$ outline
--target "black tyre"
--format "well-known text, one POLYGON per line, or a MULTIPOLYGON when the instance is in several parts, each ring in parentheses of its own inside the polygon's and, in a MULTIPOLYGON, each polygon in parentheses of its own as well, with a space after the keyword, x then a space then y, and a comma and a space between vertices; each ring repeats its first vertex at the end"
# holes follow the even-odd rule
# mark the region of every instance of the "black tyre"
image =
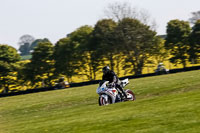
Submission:
POLYGON ((108 101, 106 101, 104 97, 102 95, 98 97, 100 98, 98 100, 99 106, 100 106, 112 104, 112 101, 109 95, 108 97, 108 101))

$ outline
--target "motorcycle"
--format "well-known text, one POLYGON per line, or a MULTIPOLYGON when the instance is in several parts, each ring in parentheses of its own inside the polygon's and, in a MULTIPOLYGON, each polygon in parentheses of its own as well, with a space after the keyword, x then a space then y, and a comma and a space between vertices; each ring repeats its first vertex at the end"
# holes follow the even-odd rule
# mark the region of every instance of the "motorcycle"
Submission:
MULTIPOLYGON (((113 104, 119 102, 128 101, 132 101, 136 100, 135 94, 130 90, 128 89, 125 90, 126 95, 127 93, 127 97, 126 99, 121 96, 119 92, 119 89, 116 88, 115 85, 111 85, 110 86, 109 81, 101 81, 99 84, 99 85, 96 91, 99 96, 99 100, 98 101, 100 106, 105 105, 113 104)), ((121 86, 124 88, 127 84, 128 86, 129 81, 128 79, 128 78, 121 81, 121 86)))

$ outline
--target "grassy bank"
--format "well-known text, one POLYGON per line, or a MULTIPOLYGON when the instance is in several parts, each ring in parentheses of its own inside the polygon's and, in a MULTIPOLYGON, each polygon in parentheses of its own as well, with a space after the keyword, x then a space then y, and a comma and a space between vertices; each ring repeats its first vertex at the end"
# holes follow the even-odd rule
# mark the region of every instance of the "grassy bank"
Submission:
POLYGON ((92 85, 83 87, 71 88, 63 90, 59 90, 32 94, 9 97, 4 98, 0 98, 0 133, 44 133, 42 132, 59 133, 70 132, 75 133, 82 132, 93 133, 112 132, 114 133, 119 132, 142 133, 175 132, 186 133, 191 132, 196 133, 200 131, 200 110, 199 112, 200 104, 200 70, 196 71, 186 72, 181 73, 143 78, 130 80, 130 84, 126 88, 132 89, 134 85, 133 91, 135 92, 137 100, 133 102, 124 102, 102 107, 98 106, 97 102, 98 96, 96 92, 97 85, 92 85))

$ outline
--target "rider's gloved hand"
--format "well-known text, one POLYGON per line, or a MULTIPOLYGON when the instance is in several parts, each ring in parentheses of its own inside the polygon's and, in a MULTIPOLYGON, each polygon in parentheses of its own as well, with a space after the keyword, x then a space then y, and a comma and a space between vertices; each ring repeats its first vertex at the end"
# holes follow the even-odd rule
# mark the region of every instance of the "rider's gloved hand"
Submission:
POLYGON ((112 83, 107 83, 107 87, 110 88, 114 87, 114 82, 110 82, 112 83))

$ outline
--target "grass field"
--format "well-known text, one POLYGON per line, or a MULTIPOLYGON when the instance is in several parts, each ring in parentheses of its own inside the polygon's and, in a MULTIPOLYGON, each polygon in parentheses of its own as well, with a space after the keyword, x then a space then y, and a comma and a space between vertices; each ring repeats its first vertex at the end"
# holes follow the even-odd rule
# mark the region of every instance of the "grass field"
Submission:
POLYGON ((174 74, 164 75, 130 80, 130 84, 126 88, 132 89, 134 85, 133 91, 135 92, 137 100, 133 102, 133 101, 114 104, 107 106, 98 106, 98 96, 96 92, 97 85, 93 85, 62 90, 58 90, 10 97, 0 98, 0 133, 43 133, 47 132, 54 133, 105 133, 105 132, 112 133, 118 133, 122 132, 127 133, 200 133, 200 70, 197 71, 185 72, 174 74))

